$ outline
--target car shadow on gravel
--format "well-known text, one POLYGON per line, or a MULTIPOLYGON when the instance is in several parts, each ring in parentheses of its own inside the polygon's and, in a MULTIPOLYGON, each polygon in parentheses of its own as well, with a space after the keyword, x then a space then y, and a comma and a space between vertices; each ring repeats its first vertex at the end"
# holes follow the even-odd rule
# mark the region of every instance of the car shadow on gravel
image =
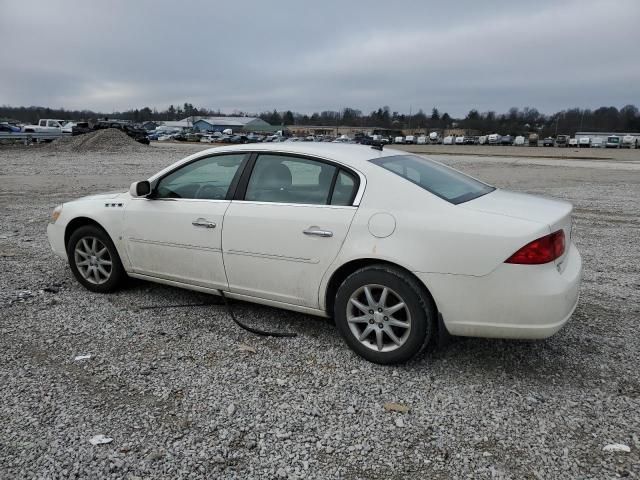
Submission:
MULTIPOLYGON (((552 382, 581 387, 598 373, 584 358, 585 354, 591 357, 601 355, 600 349, 596 342, 585 341, 585 332, 573 329, 571 324, 549 339, 532 341, 454 337, 448 345, 432 348, 404 365, 378 368, 396 368, 404 372, 454 370, 464 376, 480 377, 486 381, 502 381, 507 377, 544 386, 552 382)), ((184 327, 213 329, 236 340, 253 336, 233 323, 220 297, 144 281, 131 279, 126 288, 115 294, 108 296, 108 301, 117 308, 125 308, 137 313, 147 312, 161 319, 178 311, 184 312, 184 327)), ((313 342, 318 353, 327 348, 349 349, 342 340, 332 320, 232 299, 230 304, 238 319, 254 328, 270 331, 294 333, 313 342)), ((270 347, 279 351, 287 350, 287 339, 279 339, 270 347)), ((351 353, 353 365, 367 364, 364 360, 351 353)), ((584 315, 580 307, 575 314, 578 319, 584 315)))

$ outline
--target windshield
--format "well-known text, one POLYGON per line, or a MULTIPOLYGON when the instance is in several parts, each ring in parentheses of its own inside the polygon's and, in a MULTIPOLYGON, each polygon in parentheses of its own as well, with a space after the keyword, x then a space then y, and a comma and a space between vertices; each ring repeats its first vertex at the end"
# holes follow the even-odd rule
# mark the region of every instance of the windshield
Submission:
POLYGON ((371 160, 371 162, 402 177, 441 198, 453 204, 458 204, 472 200, 495 190, 495 188, 485 184, 451 168, 416 155, 399 155, 395 156, 383 157, 371 160))
POLYGON ((608 142, 613 143, 618 143, 620 139, 618 138, 620 137, 609 137, 608 140, 608 142))

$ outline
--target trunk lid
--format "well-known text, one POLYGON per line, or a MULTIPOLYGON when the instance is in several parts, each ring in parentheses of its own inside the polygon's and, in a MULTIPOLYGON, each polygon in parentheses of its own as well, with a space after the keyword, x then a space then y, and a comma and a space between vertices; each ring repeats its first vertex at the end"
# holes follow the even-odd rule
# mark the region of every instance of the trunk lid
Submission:
MULTIPOLYGON (((565 250, 562 256, 555 260, 560 270, 570 245, 572 230, 572 213, 573 207, 571 203, 565 201, 528 194, 513 192, 505 190, 497 189, 492 192, 476 199, 457 205, 463 208, 536 222, 548 226, 550 233, 563 229, 565 237, 565 250)), ((531 241, 536 240, 532 237, 531 241)))

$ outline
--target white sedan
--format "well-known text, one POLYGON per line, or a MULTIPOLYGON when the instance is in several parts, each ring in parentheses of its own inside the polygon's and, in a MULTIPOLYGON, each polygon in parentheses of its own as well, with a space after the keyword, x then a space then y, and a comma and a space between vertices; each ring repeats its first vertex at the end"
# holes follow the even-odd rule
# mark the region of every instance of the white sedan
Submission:
POLYGON ((53 252, 67 260, 76 279, 92 292, 110 292, 119 287, 127 276, 268 305, 335 319, 339 331, 350 348, 370 361, 386 364, 407 361, 445 331, 453 335, 529 339, 544 338, 554 334, 568 321, 577 304, 582 260, 571 238, 572 206, 567 202, 497 189, 434 161, 401 151, 364 146, 323 143, 279 143, 214 148, 191 155, 145 180, 133 183, 128 192, 89 196, 56 207, 47 232, 53 252))

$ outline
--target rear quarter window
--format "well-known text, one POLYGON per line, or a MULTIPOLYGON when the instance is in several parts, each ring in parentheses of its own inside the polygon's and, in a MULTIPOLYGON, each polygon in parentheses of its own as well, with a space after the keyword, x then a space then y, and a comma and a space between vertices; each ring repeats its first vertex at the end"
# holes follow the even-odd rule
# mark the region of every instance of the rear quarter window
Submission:
POLYGON ((439 163, 414 155, 396 155, 398 156, 380 157, 369 161, 417 185, 431 193, 453 204, 458 204, 466 202, 487 194, 495 190, 495 188, 439 163))

